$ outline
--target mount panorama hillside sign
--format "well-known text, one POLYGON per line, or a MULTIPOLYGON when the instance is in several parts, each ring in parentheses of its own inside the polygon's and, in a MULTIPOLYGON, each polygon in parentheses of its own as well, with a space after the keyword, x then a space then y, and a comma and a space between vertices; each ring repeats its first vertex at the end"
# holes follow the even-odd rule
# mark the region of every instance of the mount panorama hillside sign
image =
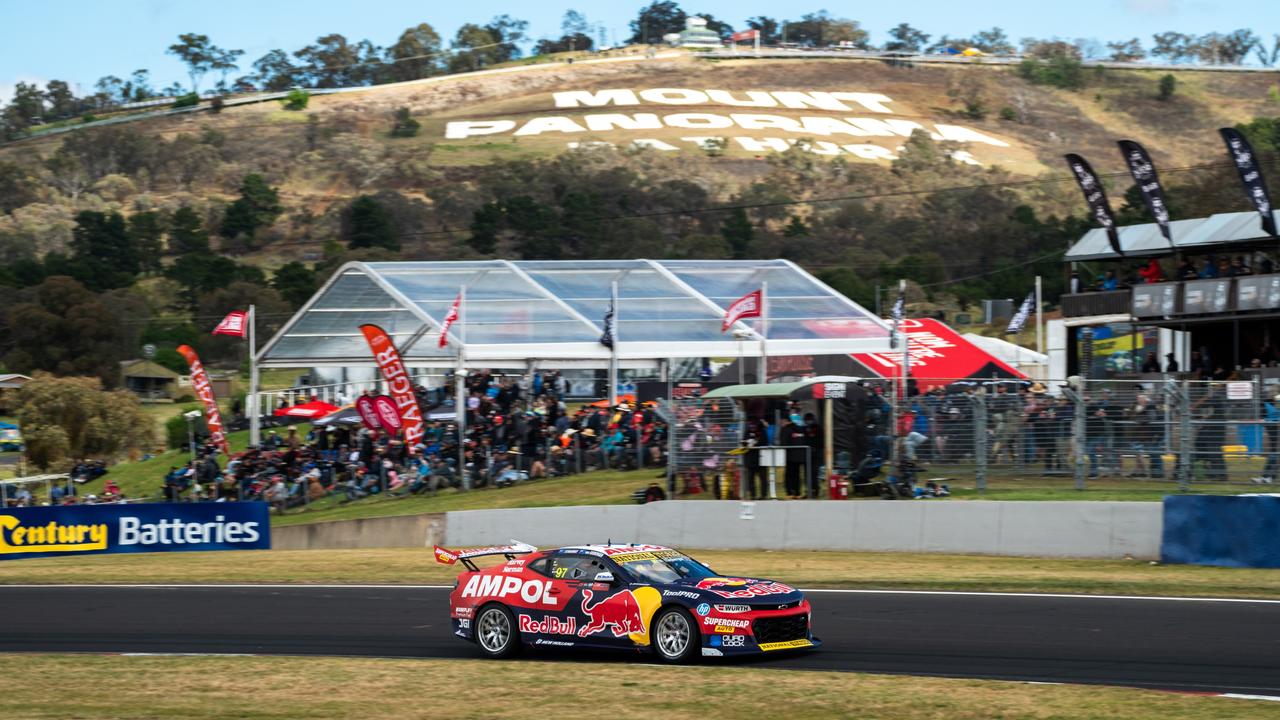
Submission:
MULTIPOLYGON (((456 140, 485 136, 576 136, 588 142, 569 141, 570 147, 604 143, 589 140, 593 133, 624 132, 637 135, 629 144, 667 151, 679 150, 679 142, 702 148, 724 146, 754 153, 786 151, 794 147, 820 155, 851 155, 864 160, 894 160, 902 139, 921 129, 936 141, 946 141, 972 147, 979 145, 1008 148, 1009 143, 965 126, 939 123, 926 124, 899 116, 891 98, 879 93, 775 90, 732 91, 711 89, 653 88, 637 90, 628 89, 580 90, 553 93, 554 108, 573 110, 575 114, 546 115, 514 119, 457 120, 446 123, 445 138, 456 140), (689 108, 678 112, 619 111, 615 108, 642 108, 647 105, 689 108), (689 111, 698 106, 713 106, 718 112, 689 111), (730 134, 736 132, 766 133, 764 137, 730 134), (643 137, 651 131, 664 131, 661 137, 643 137)), ((951 156, 960 163, 981 164, 967 149, 952 150, 951 156)))

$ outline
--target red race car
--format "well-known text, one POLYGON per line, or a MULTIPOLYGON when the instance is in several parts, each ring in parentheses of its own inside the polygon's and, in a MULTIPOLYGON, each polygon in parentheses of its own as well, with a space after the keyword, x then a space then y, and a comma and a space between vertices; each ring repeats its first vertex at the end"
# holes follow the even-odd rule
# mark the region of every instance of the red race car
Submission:
POLYGON ((438 562, 465 565, 449 598, 454 634, 476 643, 484 655, 497 658, 513 655, 524 646, 580 647, 650 651, 666 662, 688 662, 703 656, 720 656, 815 648, 821 644, 811 633, 810 604, 797 589, 775 581, 724 576, 678 551, 657 545, 615 544, 573 546, 544 551, 513 540, 513 545, 457 550, 435 547, 438 562), (476 557, 503 556, 506 562, 482 569, 473 564, 476 557))

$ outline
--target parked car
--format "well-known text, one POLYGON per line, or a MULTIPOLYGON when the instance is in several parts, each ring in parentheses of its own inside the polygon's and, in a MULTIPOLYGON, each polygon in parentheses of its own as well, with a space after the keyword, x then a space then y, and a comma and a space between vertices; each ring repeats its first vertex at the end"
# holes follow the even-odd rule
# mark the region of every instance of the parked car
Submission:
POLYGON ((24 442, 21 434, 19 430, 15 428, 5 428, 0 430, 0 451, 6 452, 13 451, 24 451, 24 442))

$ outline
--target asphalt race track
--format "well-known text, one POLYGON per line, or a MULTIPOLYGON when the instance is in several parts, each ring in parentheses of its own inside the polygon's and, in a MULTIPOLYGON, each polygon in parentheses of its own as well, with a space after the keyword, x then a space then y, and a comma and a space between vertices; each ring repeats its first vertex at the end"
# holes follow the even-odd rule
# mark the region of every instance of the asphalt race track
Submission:
MULTIPOLYGON (((809 591, 815 607, 814 629, 825 645, 820 651, 738 662, 745 666, 1120 685, 1193 691, 1280 695, 1280 602, 1237 602, 1058 596, 809 591)), ((447 588, 355 586, 0 586, 0 605, 15 613, 0 637, 0 651, 306 654, 449 658, 478 658, 473 646, 453 636, 448 623, 447 588)), ((649 661, 647 655, 538 653, 531 657, 628 663, 649 661)))

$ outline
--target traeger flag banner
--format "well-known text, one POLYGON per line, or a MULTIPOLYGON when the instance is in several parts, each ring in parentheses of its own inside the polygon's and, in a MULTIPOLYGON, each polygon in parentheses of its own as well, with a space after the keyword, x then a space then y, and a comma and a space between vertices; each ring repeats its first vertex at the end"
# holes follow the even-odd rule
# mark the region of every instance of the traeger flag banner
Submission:
POLYGON ((599 341, 602 345, 612 350, 615 342, 615 305, 613 299, 611 298, 609 306, 604 318, 604 328, 599 341))
POLYGON ((190 369, 193 388, 205 407, 205 420, 210 433, 211 439, 221 450, 225 454, 229 454, 229 449, 221 420, 220 414, 208 375, 194 349, 186 345, 181 345, 176 349, 186 360, 190 369))
POLYGON ((762 290, 757 290, 747 294, 730 304, 726 311, 722 324, 722 333, 726 331, 736 322, 742 319, 760 317, 762 313, 762 290))
POLYGON ((1257 157, 1247 139, 1235 128, 1221 128, 1219 131, 1225 142, 1249 198, 1260 215, 1264 231, 1273 236, 1278 235, 1266 184, 1257 157))
POLYGON ((407 370, 392 340, 385 331, 376 325, 366 324, 359 327, 369 344, 376 361, 390 389, 392 398, 403 422, 403 429, 405 446, 411 449, 421 441, 425 434, 421 411, 416 399, 412 382, 407 370))
POLYGON ((1035 293, 1033 290, 1025 299, 1019 309, 1011 319, 1007 327, 1006 332, 1008 334, 1018 333, 1022 330, 1034 308, 1035 293))
POLYGON ((1166 240, 1172 247, 1173 243, 1171 235, 1170 218, 1156 170, 1149 155, 1139 143, 1129 140, 1120 140, 1118 144, 1130 173, 1139 189, 1145 204, 1166 240))
POLYGON ((224 318, 212 332, 213 335, 227 335, 244 338, 248 333, 248 322, 247 324, 248 313, 244 311, 232 311, 224 318))
POLYGON ((448 342, 448 334, 450 329, 459 317, 462 294, 459 293, 445 317, 442 324, 440 337, 438 343, 438 347, 442 348, 446 346, 448 342))
POLYGON ((1116 254, 1123 256, 1113 214, 1102 185, 1090 165, 1079 154, 1066 154, 1065 157, 1083 193, 1092 214, 1097 221, 1106 231, 1110 245, 1116 254))

